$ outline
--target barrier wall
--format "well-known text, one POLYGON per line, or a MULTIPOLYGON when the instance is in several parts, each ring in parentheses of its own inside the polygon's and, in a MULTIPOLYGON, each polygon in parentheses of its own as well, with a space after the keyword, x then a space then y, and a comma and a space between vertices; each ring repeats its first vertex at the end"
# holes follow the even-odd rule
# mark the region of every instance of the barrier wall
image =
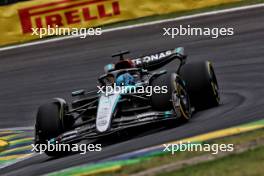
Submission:
POLYGON ((47 26, 55 27, 56 25, 60 27, 78 28, 85 27, 94 27, 106 24, 153 15, 164 14, 173 12, 190 10, 226 3, 235 2, 241 0, 36 0, 34 1, 28 1, 0 7, 0 31, 1 35, 0 40, 0 46, 16 43, 19 43, 40 38, 36 35, 32 35, 32 28, 47 28, 47 26))

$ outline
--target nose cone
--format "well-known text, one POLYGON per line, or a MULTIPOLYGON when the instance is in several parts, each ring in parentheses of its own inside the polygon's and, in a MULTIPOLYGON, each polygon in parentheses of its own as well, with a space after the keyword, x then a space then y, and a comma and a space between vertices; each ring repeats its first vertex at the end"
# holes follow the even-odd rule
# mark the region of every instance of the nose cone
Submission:
POLYGON ((108 96, 102 94, 99 100, 99 103, 97 112, 96 123, 96 127, 97 131, 102 133, 105 132, 110 129, 111 125, 112 118, 114 113, 116 109, 116 106, 119 100, 120 96, 119 94, 112 94, 108 96))

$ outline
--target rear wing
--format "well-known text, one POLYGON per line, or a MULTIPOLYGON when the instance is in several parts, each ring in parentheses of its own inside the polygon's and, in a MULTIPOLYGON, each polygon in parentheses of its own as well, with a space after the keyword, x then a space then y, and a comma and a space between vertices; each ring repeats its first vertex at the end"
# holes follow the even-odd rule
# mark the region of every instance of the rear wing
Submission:
POLYGON ((152 62, 158 60, 160 60, 172 54, 173 50, 165 50, 167 51, 163 51, 153 54, 147 55, 140 57, 139 57, 136 59, 134 59, 132 60, 136 66, 139 66, 144 64, 142 63, 147 63, 152 62))
POLYGON ((181 61, 181 65, 185 64, 185 62, 187 57, 184 53, 184 48, 182 47, 180 47, 175 49, 163 51, 155 54, 148 55, 132 60, 136 66, 137 67, 141 67, 150 71, 158 69, 167 64, 171 62, 171 61, 175 59, 179 59, 181 61))

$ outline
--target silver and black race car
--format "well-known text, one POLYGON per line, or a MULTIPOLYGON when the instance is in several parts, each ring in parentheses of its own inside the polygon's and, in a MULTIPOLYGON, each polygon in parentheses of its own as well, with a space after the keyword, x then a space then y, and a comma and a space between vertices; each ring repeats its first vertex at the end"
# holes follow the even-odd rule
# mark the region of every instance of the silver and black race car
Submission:
MULTIPOLYGON (((215 73, 212 65, 209 61, 186 63, 186 56, 184 52, 184 48, 180 47, 172 50, 165 51, 135 59, 125 59, 123 56, 129 52, 120 52, 112 56, 121 58, 117 64, 108 64, 105 68, 105 74, 99 77, 97 89, 93 91, 87 92, 80 90, 72 92, 73 100, 69 105, 63 98, 55 98, 50 102, 39 107, 36 119, 35 130, 35 144, 44 144, 50 141, 60 143, 65 143, 70 144, 77 143, 85 139, 96 140, 112 134, 120 133, 118 132, 154 123, 158 123, 168 121, 173 124, 175 120, 186 122, 192 117, 193 112, 218 106, 220 100, 219 93, 219 89, 215 73), (174 60, 178 60, 178 64, 175 64, 175 71, 160 70, 160 68, 174 60)), ((45 153, 51 156, 57 155, 56 151, 45 153)))

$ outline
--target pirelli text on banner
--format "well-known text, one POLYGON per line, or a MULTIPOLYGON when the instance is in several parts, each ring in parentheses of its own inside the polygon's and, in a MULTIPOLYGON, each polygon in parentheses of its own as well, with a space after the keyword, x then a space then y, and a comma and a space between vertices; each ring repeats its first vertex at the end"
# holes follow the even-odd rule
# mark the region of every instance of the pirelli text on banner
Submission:
POLYGON ((18 10, 22 29, 23 33, 32 33, 32 27, 41 28, 48 26, 54 27, 56 26, 63 27, 75 24, 82 24, 93 20, 105 18, 113 16, 120 15, 120 11, 119 2, 115 0, 103 0, 81 1, 65 0, 61 1, 39 5, 27 8, 23 8, 18 10))
POLYGON ((78 29, 99 27, 103 25, 133 19, 154 15, 159 15, 173 12, 190 10, 221 4, 239 1, 241 0, 187 0, 164 0, 160 1, 156 0, 48 0, 38 0, 34 1, 25 1, 0 7, 0 23, 1 25, 0 32, 2 36, 0 39, 0 46, 16 43, 20 43, 36 39, 40 39, 40 37, 36 35, 31 35, 33 28, 43 29, 44 28, 54 28, 57 26, 61 28, 78 29))

